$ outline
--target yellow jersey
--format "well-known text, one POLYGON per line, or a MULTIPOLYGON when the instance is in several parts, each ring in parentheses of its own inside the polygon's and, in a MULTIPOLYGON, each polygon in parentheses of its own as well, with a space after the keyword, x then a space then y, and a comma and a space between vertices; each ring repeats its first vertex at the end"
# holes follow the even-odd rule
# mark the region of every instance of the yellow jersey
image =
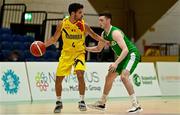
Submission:
POLYGON ((69 19, 70 18, 64 18, 62 24, 62 35, 63 47, 62 51, 76 53, 85 53, 85 29, 84 20, 80 20, 74 23, 71 23, 69 19))

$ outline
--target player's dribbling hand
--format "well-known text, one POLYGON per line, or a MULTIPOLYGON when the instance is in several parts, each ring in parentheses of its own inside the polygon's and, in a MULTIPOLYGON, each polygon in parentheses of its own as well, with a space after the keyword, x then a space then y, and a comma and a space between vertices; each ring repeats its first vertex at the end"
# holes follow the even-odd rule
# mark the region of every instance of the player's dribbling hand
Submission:
POLYGON ((88 51, 89 51, 89 47, 85 47, 85 50, 88 51))
POLYGON ((115 63, 114 63, 109 66, 109 70, 107 71, 114 72, 115 72, 117 68, 117 64, 115 63))

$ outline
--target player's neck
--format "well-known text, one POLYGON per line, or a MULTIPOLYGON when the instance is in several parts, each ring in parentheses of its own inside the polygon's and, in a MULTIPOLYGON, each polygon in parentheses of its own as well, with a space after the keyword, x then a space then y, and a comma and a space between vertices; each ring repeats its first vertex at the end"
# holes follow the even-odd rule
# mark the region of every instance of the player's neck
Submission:
POLYGON ((108 34, 110 30, 112 25, 110 24, 108 25, 107 25, 105 29, 104 29, 107 34, 108 34))
POLYGON ((76 22, 78 21, 73 18, 74 17, 69 17, 69 21, 73 24, 76 22))

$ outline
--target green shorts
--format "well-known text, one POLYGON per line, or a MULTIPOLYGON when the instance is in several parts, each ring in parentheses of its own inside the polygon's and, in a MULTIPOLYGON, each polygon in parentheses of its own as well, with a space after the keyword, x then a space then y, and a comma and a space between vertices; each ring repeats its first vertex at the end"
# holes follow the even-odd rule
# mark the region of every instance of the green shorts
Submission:
POLYGON ((118 64, 118 66, 116 70, 117 73, 119 73, 119 76, 123 70, 128 70, 130 73, 131 75, 135 69, 136 68, 138 63, 139 63, 140 59, 140 54, 137 52, 131 52, 133 53, 129 53, 122 62, 118 64))

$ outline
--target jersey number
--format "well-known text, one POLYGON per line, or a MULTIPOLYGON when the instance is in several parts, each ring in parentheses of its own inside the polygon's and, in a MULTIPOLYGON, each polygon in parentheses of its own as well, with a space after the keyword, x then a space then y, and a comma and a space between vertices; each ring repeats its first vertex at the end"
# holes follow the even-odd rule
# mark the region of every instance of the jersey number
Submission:
POLYGON ((74 41, 72 44, 72 47, 75 47, 74 41))

